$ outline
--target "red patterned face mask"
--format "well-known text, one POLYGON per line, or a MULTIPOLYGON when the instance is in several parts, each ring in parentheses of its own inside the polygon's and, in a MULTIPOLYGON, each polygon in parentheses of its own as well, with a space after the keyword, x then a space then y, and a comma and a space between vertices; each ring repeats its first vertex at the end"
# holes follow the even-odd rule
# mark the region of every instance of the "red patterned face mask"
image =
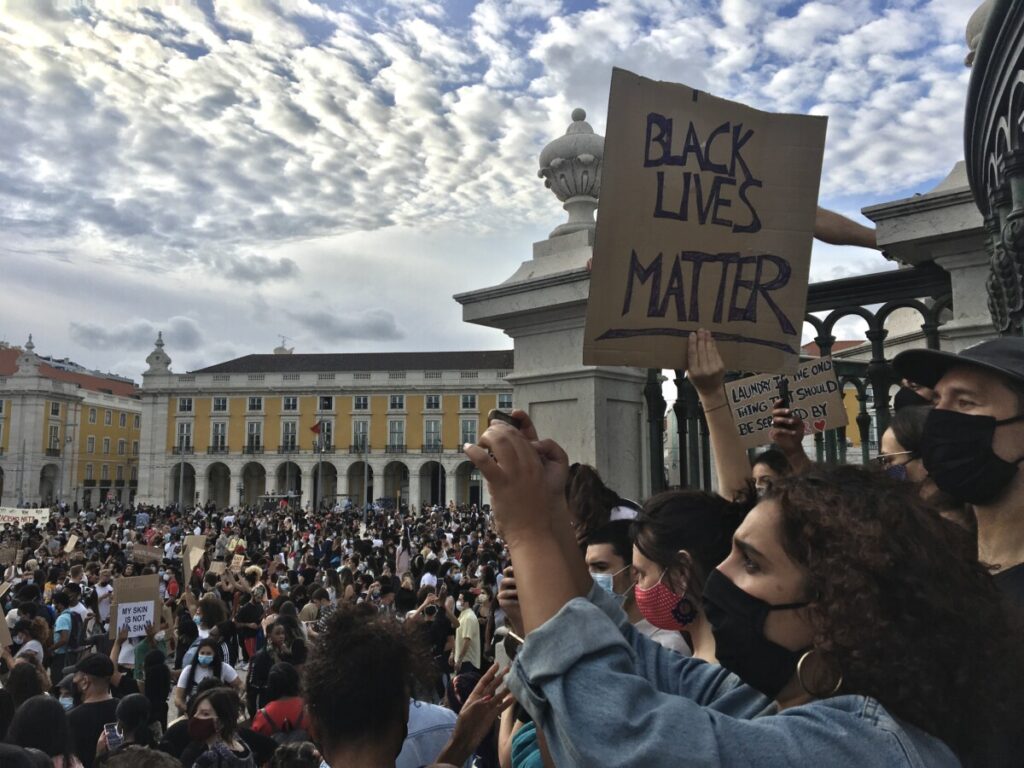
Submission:
POLYGON ((637 585, 634 590, 635 598, 639 610, 644 619, 657 628, 667 630, 682 631, 697 618, 697 612, 695 606, 685 593, 681 596, 673 592, 663 581, 666 571, 663 571, 656 585, 644 590, 637 585))

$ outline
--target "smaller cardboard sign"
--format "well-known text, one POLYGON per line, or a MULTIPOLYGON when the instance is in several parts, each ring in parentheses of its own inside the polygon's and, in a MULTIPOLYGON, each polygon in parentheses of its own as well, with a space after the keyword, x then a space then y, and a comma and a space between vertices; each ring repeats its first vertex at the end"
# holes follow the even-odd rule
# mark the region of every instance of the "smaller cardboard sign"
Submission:
POLYGON ((138 544, 134 544, 132 551, 132 557, 133 561, 141 563, 160 562, 163 558, 163 549, 159 547, 155 547, 138 544))
POLYGON ((129 626, 129 637, 145 634, 145 622, 134 617, 148 617, 145 621, 154 622, 157 616, 156 607, 160 604, 159 577, 156 573, 142 576, 118 578, 114 582, 114 590, 111 603, 110 637, 115 640, 118 630, 123 626, 129 626), (139 625, 142 631, 134 636, 130 633, 139 631, 139 625), (121 606, 125 606, 125 610, 121 611, 121 606), (148 604, 148 608, 142 604, 148 604))
POLYGON ((64 548, 64 552, 69 554, 74 551, 75 547, 77 546, 78 538, 77 534, 72 534, 69 538, 64 548))
POLYGON ((0 563, 6 566, 14 563, 17 551, 16 547, 12 546, 4 546, 0 548, 0 563))
POLYGON ((209 572, 214 574, 219 575, 225 572, 226 568, 226 563, 222 561, 215 561, 210 564, 209 572))
POLYGON ((185 554, 185 577, 188 581, 196 566, 201 563, 205 554, 205 550, 195 547, 190 547, 185 554))
MULTIPOLYGON (((832 358, 827 356, 802 363, 794 373, 786 376, 789 382, 791 411, 804 421, 807 435, 848 425, 848 417, 843 401, 843 391, 838 381, 832 358)), ((765 374, 736 380, 725 385, 726 395, 742 444, 748 448, 770 443, 773 404, 779 397, 779 384, 783 376, 776 374, 765 374)))
POLYGON ((6 648, 10 648, 13 644, 13 640, 11 636, 9 628, 6 621, 0 618, 0 645, 6 648))
POLYGON ((233 556, 231 563, 230 570, 235 573, 240 573, 244 564, 245 559, 244 555, 239 554, 233 556))
POLYGON ((0 598, 1 600, 12 587, 12 583, 8 581, 3 581, 5 582, 0 583, 0 598))

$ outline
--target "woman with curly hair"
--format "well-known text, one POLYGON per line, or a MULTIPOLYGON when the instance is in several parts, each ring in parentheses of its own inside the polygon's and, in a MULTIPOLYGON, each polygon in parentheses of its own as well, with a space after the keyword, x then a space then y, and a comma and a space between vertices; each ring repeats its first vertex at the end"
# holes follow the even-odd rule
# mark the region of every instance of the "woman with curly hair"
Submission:
POLYGON ((1019 633, 986 569, 978 562, 969 534, 935 515, 913 486, 858 467, 821 467, 782 481, 738 526, 729 556, 707 577, 702 601, 714 635, 719 666, 669 653, 634 631, 616 601, 592 583, 577 549, 563 498, 568 459, 554 441, 540 441, 527 414, 517 410, 521 431, 495 421, 467 454, 488 482, 498 525, 512 553, 526 639, 509 674, 509 687, 544 732, 556 765, 743 766, 766 768, 801 765, 953 768, 965 764, 991 768, 1019 764, 1019 751, 1011 761, 1007 741, 1019 737, 1018 715, 1024 708, 1024 663, 1019 633))

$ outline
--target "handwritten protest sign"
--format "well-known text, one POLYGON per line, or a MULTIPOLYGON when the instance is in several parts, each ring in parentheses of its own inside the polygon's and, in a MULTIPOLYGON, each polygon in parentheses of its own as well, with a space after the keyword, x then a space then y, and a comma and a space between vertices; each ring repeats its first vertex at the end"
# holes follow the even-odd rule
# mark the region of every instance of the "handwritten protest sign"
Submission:
MULTIPOLYGON (((847 426, 848 416, 844 406, 842 390, 838 382, 832 358, 822 357, 803 363, 793 374, 785 375, 789 382, 790 406, 793 412, 803 420, 809 433, 847 426)), ((727 400, 743 445, 748 448, 770 443, 773 403, 778 399, 780 374, 766 374, 739 379, 725 385, 727 400)))
POLYGON ((129 630, 129 637, 137 637, 145 634, 145 624, 158 622, 157 606, 160 604, 159 577, 156 573, 142 576, 119 578, 114 581, 114 589, 111 607, 111 618, 110 637, 115 639, 120 628, 127 626, 129 630))
POLYGON ((0 507, 0 526, 10 524, 23 526, 35 523, 36 525, 43 526, 49 521, 50 515, 50 509, 25 509, 13 507, 0 507))
POLYGON ((230 570, 235 573, 241 572, 245 559, 244 555, 238 554, 240 555, 234 555, 231 562, 230 570))
POLYGON ((72 534, 69 538, 64 548, 64 553, 69 553, 73 552, 76 546, 78 541, 78 537, 76 534, 72 534))
POLYGON ((0 548, 0 564, 5 565, 9 565, 14 564, 17 550, 15 546, 4 546, 0 548))
POLYGON ((728 369, 770 372, 793 371, 798 361, 827 118, 766 113, 673 83, 656 82, 616 68, 612 75, 595 246, 583 354, 584 364, 685 369, 688 335, 702 326, 711 330, 728 369))
POLYGON ((158 547, 148 546, 140 544, 134 544, 132 548, 132 558, 134 562, 145 563, 156 562, 160 562, 163 558, 164 553, 162 548, 158 547))
POLYGON ((214 574, 219 575, 225 572, 227 565, 224 561, 215 561, 210 563, 209 572, 214 574))

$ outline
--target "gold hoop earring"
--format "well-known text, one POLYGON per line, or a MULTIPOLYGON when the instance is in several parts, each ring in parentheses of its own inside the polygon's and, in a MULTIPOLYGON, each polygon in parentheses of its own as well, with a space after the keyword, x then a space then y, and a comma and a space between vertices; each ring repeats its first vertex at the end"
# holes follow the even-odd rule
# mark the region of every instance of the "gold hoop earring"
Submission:
POLYGON ((827 692, 820 692, 812 690, 804 681, 803 672, 803 666, 808 657, 816 652, 813 648, 803 654, 798 661, 796 671, 799 684, 804 690, 808 694, 815 698, 820 699, 828 698, 835 695, 841 689, 844 679, 840 669, 838 679, 832 689, 827 692))

